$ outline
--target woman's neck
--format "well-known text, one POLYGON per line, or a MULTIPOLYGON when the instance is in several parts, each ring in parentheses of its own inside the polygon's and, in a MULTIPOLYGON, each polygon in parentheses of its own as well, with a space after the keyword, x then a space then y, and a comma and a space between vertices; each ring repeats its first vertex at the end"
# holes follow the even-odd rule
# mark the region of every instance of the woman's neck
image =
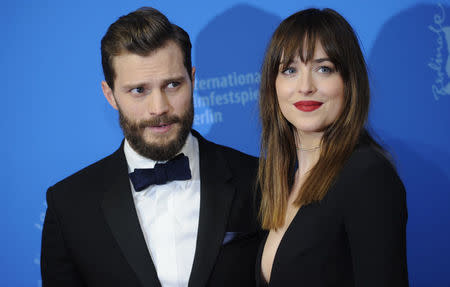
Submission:
POLYGON ((299 175, 301 176, 305 174, 314 167, 318 160, 320 156, 321 148, 321 141, 323 134, 323 132, 306 133, 302 132, 298 132, 296 136, 297 153, 297 157, 299 166, 298 171, 299 175))

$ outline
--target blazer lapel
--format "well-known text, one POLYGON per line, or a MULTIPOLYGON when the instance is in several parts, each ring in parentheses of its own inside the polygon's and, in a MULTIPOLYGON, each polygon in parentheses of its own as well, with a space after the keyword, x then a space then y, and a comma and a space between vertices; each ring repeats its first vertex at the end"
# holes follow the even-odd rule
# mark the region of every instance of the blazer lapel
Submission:
POLYGON ((226 229, 227 221, 235 191, 235 187, 231 182, 232 175, 223 154, 211 143, 202 138, 199 134, 193 131, 199 143, 201 188, 200 213, 196 249, 191 273, 188 286, 193 287, 205 286, 210 275, 220 250, 226 229))
POLYGON ((133 200, 128 177, 128 169, 123 149, 123 142, 121 146, 112 156, 110 163, 106 171, 104 180, 106 189, 102 203, 102 208, 107 222, 124 256, 142 283, 142 286, 161 286, 157 276, 157 273, 148 250, 140 225, 133 200))

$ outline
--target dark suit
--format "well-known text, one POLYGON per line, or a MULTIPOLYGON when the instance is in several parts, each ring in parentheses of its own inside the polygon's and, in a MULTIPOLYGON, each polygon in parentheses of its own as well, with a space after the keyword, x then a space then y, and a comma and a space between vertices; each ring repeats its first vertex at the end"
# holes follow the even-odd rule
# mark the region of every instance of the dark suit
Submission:
MULTIPOLYGON (((366 145, 357 148, 343 168, 334 184, 322 201, 301 207, 282 238, 274 259, 269 286, 310 286, 319 287, 323 286, 400 287, 408 286, 405 238, 407 215, 405 191, 402 183, 389 161, 380 153, 366 145)), ((265 286, 261 282, 261 257, 265 240, 261 244, 258 255, 256 268, 257 286, 265 286)))
MULTIPOLYGON (((161 286, 139 223, 133 200, 128 177, 128 169, 122 145, 116 152, 54 185, 47 192, 48 207, 43 228, 41 263, 43 286, 110 286, 161 286)), ((254 263, 259 242, 257 234, 256 211, 254 207, 254 184, 257 165, 257 159, 232 149, 209 142, 193 131, 199 142, 201 187, 199 223, 195 255, 188 286, 254 286, 254 263)))

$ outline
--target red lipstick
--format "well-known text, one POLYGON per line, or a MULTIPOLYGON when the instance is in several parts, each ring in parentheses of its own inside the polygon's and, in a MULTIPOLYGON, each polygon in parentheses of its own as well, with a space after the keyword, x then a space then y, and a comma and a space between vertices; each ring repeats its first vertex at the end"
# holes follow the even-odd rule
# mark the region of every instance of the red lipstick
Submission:
POLYGON ((293 104, 298 109, 305 112, 309 112, 313 111, 317 109, 323 104, 322 102, 314 101, 299 101, 293 104))

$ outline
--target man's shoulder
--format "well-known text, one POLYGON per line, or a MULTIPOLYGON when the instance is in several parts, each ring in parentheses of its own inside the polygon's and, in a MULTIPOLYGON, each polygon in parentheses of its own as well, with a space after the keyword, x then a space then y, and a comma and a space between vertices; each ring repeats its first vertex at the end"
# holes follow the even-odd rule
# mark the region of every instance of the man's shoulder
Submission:
MULTIPOLYGON (((196 131, 192 131, 192 133, 198 140, 200 149, 203 147, 210 152, 215 152, 219 154, 224 157, 227 162, 232 166, 250 167, 254 168, 258 163, 258 158, 235 149, 230 147, 215 143, 204 138, 196 131)), ((200 153, 205 152, 204 150, 201 150, 200 153)))
POLYGON ((252 165, 256 165, 258 161, 258 158, 240 151, 233 148, 218 144, 214 143, 213 143, 219 151, 223 153, 228 162, 233 163, 235 163, 239 165, 244 165, 248 164, 252 165))
POLYGON ((82 190, 88 185, 94 188, 100 184, 107 176, 108 170, 111 169, 114 164, 120 156, 120 148, 113 153, 85 167, 69 176, 63 179, 49 188, 55 190, 68 190, 73 189, 82 190))

